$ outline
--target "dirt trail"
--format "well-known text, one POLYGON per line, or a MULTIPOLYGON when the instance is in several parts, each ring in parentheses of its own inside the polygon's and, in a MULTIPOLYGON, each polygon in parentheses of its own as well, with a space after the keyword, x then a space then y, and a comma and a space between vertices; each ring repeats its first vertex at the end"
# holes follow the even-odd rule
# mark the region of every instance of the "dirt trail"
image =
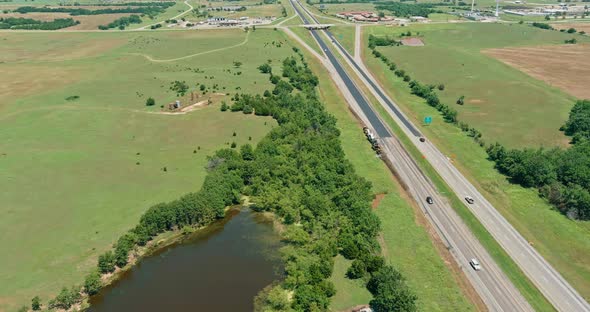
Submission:
POLYGON ((250 32, 247 32, 246 35, 245 40, 240 43, 234 45, 216 49, 206 51, 193 54, 180 57, 171 59, 156 59, 148 55, 139 53, 128 53, 132 55, 137 55, 145 57, 148 60, 152 62, 171 62, 181 60, 198 56, 215 52, 217 52, 237 47, 244 45, 248 42, 250 32))

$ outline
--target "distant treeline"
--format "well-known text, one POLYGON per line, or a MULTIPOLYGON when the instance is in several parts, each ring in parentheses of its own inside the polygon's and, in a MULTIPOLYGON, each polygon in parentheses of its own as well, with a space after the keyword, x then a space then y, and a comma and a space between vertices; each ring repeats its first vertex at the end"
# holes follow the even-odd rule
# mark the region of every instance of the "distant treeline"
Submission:
POLYGON ((33 12, 56 13, 68 13, 72 16, 89 15, 114 14, 117 13, 126 13, 143 14, 153 16, 164 12, 166 8, 174 5, 174 2, 163 2, 158 5, 138 7, 134 8, 133 7, 117 8, 110 8, 93 10, 82 8, 75 8, 61 7, 57 8, 43 7, 34 7, 30 6, 20 7, 14 10, 14 12, 25 14, 33 12))
POLYGON ((99 24, 98 29, 103 30, 107 30, 113 28, 125 29, 128 25, 133 24, 139 24, 142 22, 141 18, 137 15, 131 15, 127 17, 121 17, 106 25, 100 25, 99 24))
POLYGON ((444 5, 446 4, 430 3, 413 3, 391 2, 376 2, 374 7, 378 10, 385 10, 389 11, 393 13, 393 15, 401 17, 418 16, 428 17, 429 14, 436 12, 435 7, 440 5, 444 5))
POLYGON ((70 27, 81 23, 70 18, 56 19, 52 21, 43 21, 26 18, 18 18, 11 17, 7 18, 0 18, 0 29, 12 29, 35 30, 55 30, 70 27))
MULTIPOLYGON (((224 216, 225 207, 239 203, 242 195, 249 196, 253 209, 273 212, 286 227, 281 234, 286 246, 280 250, 285 263, 285 279, 260 293, 255 300, 256 310, 273 311, 327 311, 331 298, 335 293, 335 287, 329 278, 332 274, 335 256, 340 254, 353 262, 346 275, 353 279, 362 279, 373 296, 370 304, 374 311, 416 311, 416 297, 407 285, 401 273, 385 263, 376 238, 380 230, 380 222, 371 209, 372 195, 370 182, 357 175, 342 149, 335 118, 326 112, 316 93, 318 78, 309 70, 300 53, 301 63, 294 56, 284 60, 282 75, 275 75, 268 64, 259 68, 268 75, 274 86, 273 91, 264 91, 264 96, 237 94, 232 97, 231 111, 272 117, 279 123, 258 144, 255 148, 248 144, 220 150, 207 159, 207 175, 200 191, 186 195, 175 201, 154 205, 143 214, 137 225, 119 238, 112 250, 100 255, 96 271, 87 276, 83 287, 64 288, 58 296, 49 302, 49 308, 68 309, 81 300, 81 291, 89 295, 96 294, 103 285, 99 273, 108 273, 127 265, 130 253, 138 246, 143 246, 160 233, 171 230, 204 226, 224 216)), ((227 103, 220 108, 227 111, 227 103)))
POLYGON ((399 46, 401 43, 401 41, 396 40, 388 36, 375 36, 371 34, 370 36, 369 34, 369 48, 373 49, 377 46, 399 46))
POLYGON ((534 22, 533 21, 532 26, 543 29, 552 30, 554 29, 550 24, 538 22, 534 22))
POLYGON ((581 100, 576 102, 572 109, 568 120, 561 129, 567 135, 572 137, 572 147, 566 149, 558 148, 546 149, 542 148, 534 149, 530 148, 521 150, 515 149, 509 150, 497 143, 488 147, 487 151, 490 159, 496 162, 496 168, 501 172, 509 176, 513 183, 517 183, 525 187, 534 187, 539 189, 541 195, 557 208, 561 212, 574 219, 589 220, 590 216, 590 100, 581 100))

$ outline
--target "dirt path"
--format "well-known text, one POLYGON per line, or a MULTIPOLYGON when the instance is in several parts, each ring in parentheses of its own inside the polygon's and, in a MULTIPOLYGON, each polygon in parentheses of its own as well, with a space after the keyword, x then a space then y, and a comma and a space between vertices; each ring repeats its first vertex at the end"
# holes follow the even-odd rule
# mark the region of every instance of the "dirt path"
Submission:
POLYGON ((132 55, 137 55, 145 57, 148 60, 152 62, 171 62, 185 59, 206 54, 217 52, 237 47, 244 45, 248 42, 250 32, 247 32, 244 41, 235 45, 216 49, 211 50, 197 53, 180 57, 171 59, 156 59, 148 55, 139 53, 128 53, 132 55))

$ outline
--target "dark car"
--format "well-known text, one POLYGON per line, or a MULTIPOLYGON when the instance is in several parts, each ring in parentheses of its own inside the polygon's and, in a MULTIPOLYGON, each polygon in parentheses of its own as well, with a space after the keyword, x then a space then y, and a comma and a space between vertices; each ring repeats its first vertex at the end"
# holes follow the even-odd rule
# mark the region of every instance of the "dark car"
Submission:
POLYGON ((426 199, 427 203, 429 204, 433 204, 433 202, 434 202, 432 197, 428 196, 426 199))
POLYGON ((420 137, 419 140, 421 142, 425 142, 425 138, 424 137, 420 137))

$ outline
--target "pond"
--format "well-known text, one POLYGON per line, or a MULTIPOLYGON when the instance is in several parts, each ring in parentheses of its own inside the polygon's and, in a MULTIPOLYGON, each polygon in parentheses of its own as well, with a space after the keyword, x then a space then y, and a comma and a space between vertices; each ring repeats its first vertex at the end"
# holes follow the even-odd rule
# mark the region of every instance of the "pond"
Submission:
POLYGON ((227 217, 198 232, 182 242, 164 248, 144 258, 133 268, 124 274, 120 279, 104 289, 91 299, 89 311, 95 312, 110 311, 253 311, 253 297, 264 287, 281 278, 283 270, 277 249, 281 246, 279 238, 273 229, 271 221, 259 214, 244 208, 230 210, 227 217))

